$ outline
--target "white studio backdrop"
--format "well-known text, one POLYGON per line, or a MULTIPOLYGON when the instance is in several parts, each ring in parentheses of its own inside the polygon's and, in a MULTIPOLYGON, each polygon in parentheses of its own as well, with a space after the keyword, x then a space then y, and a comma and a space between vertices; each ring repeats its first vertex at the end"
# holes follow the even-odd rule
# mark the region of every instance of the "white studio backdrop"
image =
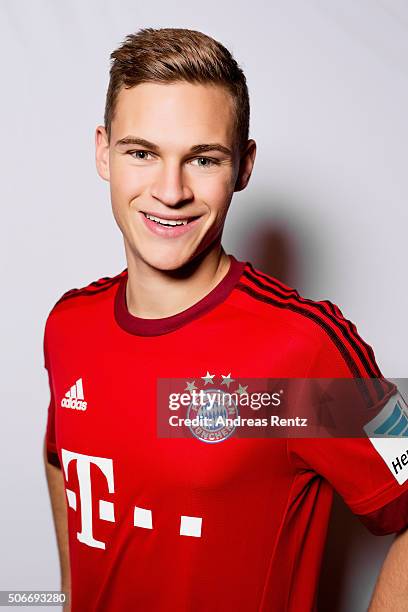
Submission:
MULTIPOLYGON (((154 2, 69 0, 65 2, 2 0, 0 9, 2 63, 1 128, 2 278, 2 417, 0 535, 0 589, 59 589, 59 565, 42 459, 42 446, 49 398, 48 383, 42 355, 43 326, 49 310, 64 291, 119 272, 126 266, 122 239, 111 212, 108 185, 97 176, 94 161, 94 129, 103 119, 110 53, 130 33, 142 27, 184 27, 203 31, 228 46, 246 73, 251 99, 251 135, 258 143, 258 154, 249 188, 234 195, 225 232, 224 248, 297 288, 305 297, 335 301, 373 349, 385 377, 406 377, 407 314, 406 247, 408 183, 406 169, 408 134, 408 5, 401 0, 265 1, 154 2)), ((392 536, 373 537, 340 502, 336 501, 322 578, 320 610, 364 612, 392 536)))

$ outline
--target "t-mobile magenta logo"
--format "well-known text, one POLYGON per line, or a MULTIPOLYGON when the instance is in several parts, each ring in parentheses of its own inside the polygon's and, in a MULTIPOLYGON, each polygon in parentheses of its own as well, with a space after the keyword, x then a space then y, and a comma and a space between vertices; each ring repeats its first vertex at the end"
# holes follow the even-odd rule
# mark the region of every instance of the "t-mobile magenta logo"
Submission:
MULTIPOLYGON (((73 452, 65 449, 61 449, 63 465, 66 480, 68 483, 68 467, 71 461, 75 459, 77 472, 79 489, 81 520, 81 531, 77 533, 77 539, 83 543, 93 547, 105 549, 105 543, 94 538, 93 535, 92 496, 92 489, 90 471, 90 467, 91 463, 97 466, 102 472, 107 480, 109 493, 114 493, 114 487, 113 464, 112 459, 92 456, 73 452)), ((99 519, 107 521, 114 522, 114 507, 112 502, 103 500, 99 500, 99 519)), ((76 493, 70 489, 66 488, 68 504, 73 510, 77 510, 77 500, 76 493)))
MULTIPOLYGON (((96 465, 106 478, 108 493, 114 493, 114 482, 113 463, 112 459, 87 455, 70 451, 62 448, 61 451, 63 466, 66 482, 68 482, 68 467, 71 461, 75 462, 78 480, 81 520, 81 531, 77 533, 77 539, 86 545, 102 549, 106 548, 105 542, 95 539, 93 533, 94 518, 92 511, 92 500, 93 502, 90 464, 96 465)), ((201 537, 202 517, 180 515, 179 535, 201 537)), ((148 529, 153 529, 153 519, 151 510, 134 506, 133 526, 148 529)), ((114 502, 98 499, 99 519, 115 523, 114 502)), ((66 487, 68 506, 77 512, 77 494, 72 490, 66 487)))

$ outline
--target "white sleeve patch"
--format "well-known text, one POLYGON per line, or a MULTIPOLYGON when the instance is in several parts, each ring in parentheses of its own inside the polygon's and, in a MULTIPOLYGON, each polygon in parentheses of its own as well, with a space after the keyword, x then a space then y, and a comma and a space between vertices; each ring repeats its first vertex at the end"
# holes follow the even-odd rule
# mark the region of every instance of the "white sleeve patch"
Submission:
POLYGON ((384 461, 400 485, 402 485, 408 478, 408 408, 406 402, 398 391, 387 402, 376 416, 363 427, 370 441, 384 461), (386 437, 369 437, 374 435, 386 437))

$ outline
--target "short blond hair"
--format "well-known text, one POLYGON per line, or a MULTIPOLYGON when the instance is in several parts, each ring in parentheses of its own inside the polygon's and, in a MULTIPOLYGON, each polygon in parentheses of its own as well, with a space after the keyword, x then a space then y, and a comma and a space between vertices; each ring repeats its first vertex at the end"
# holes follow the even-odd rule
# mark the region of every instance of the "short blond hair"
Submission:
POLYGON ((110 79, 106 97, 104 120, 109 141, 111 134, 111 126, 114 116, 117 97, 122 87, 129 88, 145 82, 170 83, 181 81, 204 84, 209 83, 221 85, 227 89, 232 96, 235 121, 236 142, 239 152, 243 151, 249 137, 249 118, 250 114, 248 90, 244 73, 229 51, 219 42, 199 31, 179 28, 164 28, 158 29, 146 28, 127 36, 121 45, 111 53, 110 79))

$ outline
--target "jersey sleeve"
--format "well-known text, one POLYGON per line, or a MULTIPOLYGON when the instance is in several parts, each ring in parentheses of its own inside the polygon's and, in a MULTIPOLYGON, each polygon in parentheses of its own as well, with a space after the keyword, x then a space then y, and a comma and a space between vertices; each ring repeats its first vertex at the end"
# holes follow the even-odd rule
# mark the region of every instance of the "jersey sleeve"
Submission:
POLYGON ((55 425, 55 399, 53 386, 51 366, 48 353, 47 330, 47 323, 45 327, 43 347, 44 357, 44 366, 47 371, 50 394, 50 399, 48 407, 48 411, 45 436, 47 457, 49 463, 57 467, 61 467, 56 446, 55 425))
MULTIPOLYGON (((349 438, 288 438, 288 451, 290 460, 298 471, 310 470, 328 481, 367 528, 377 536, 403 531, 408 525, 408 438, 403 426, 393 430, 399 433, 386 438, 366 436, 349 438)), ((373 405, 377 414, 375 423, 408 422, 408 410, 404 399, 395 385, 383 377, 376 362, 372 348, 363 341, 352 323, 343 318, 348 327, 339 325, 336 335, 336 343, 327 338, 321 346, 309 376, 378 378, 379 395, 373 405), (342 335, 343 328, 347 331, 347 335, 342 335)), ((336 321, 343 322, 338 316, 336 321)))

